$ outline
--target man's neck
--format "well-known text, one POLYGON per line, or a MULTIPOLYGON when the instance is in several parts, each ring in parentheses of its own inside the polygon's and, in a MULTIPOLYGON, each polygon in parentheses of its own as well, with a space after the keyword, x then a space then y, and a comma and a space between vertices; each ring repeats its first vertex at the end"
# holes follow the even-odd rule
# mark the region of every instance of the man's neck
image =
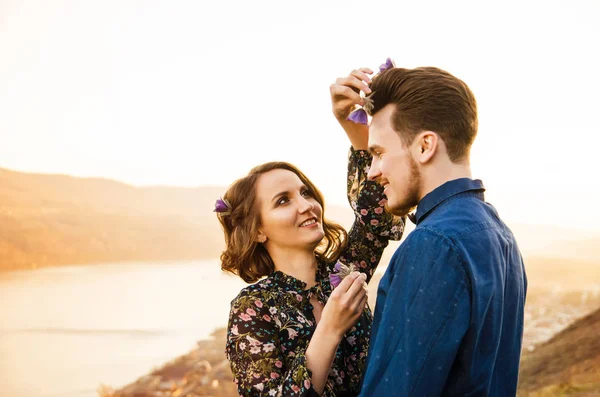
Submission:
POLYGON ((419 199, 419 201, 434 190, 445 183, 450 181, 462 178, 472 178, 472 175, 469 162, 465 163, 450 163, 451 165, 444 167, 440 167, 428 171, 428 174, 422 173, 422 184, 419 199))

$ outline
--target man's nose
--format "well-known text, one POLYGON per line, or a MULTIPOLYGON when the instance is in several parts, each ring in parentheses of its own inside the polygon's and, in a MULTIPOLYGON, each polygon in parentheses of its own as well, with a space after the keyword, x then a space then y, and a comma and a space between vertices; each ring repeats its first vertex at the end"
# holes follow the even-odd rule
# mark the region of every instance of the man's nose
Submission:
POLYGON ((368 180, 375 181, 381 174, 379 167, 379 163, 375 158, 372 162, 367 175, 368 180))

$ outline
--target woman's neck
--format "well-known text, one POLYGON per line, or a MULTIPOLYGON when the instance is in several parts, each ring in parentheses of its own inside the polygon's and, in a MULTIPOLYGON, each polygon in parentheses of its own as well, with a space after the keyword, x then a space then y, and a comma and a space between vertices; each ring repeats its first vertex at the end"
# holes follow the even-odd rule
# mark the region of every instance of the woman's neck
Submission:
POLYGON ((275 269, 293 277, 307 284, 307 288, 311 287, 315 284, 317 265, 317 261, 314 252, 305 250, 301 251, 287 250, 277 250, 277 252, 269 252, 275 266, 275 269))

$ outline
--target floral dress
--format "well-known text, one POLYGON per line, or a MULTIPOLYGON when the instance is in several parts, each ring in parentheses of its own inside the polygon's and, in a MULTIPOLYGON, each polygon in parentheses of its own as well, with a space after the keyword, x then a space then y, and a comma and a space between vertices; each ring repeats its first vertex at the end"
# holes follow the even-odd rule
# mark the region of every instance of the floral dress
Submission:
MULTIPOLYGON (((240 396, 319 396, 311 384, 311 371, 307 368, 305 353, 316 327, 316 323, 310 298, 314 297, 324 306, 332 291, 329 276, 334 270, 335 263, 318 263, 315 285, 307 290, 304 282, 278 271, 254 284, 244 288, 232 302, 227 335, 226 351, 240 396)), ((351 150, 349 155, 347 193, 356 218, 348 235, 348 244, 338 260, 348 265, 352 264, 366 275, 369 282, 390 239, 399 241, 404 230, 404 219, 390 215, 382 209, 386 201, 381 185, 366 179, 372 156, 368 152, 351 150)), ((368 349, 373 314, 367 304, 363 313, 355 325, 345 334, 339 345, 322 395, 328 397, 358 396, 368 349)))

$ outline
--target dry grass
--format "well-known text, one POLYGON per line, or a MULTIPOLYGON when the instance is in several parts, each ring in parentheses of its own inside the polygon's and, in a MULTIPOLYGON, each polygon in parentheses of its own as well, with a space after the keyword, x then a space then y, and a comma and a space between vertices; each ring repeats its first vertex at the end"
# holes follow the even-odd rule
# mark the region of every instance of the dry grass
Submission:
POLYGON ((600 308, 592 313, 576 322, 544 344, 538 347, 533 353, 524 355, 521 362, 519 390, 519 396, 569 396, 600 395, 600 308))
POLYGON ((530 258, 526 263, 529 281, 529 287, 526 308, 524 345, 526 349, 521 361, 519 388, 518 397, 552 397, 567 396, 571 397, 600 396, 600 308, 600 268, 597 262, 591 261, 539 258, 530 258))

